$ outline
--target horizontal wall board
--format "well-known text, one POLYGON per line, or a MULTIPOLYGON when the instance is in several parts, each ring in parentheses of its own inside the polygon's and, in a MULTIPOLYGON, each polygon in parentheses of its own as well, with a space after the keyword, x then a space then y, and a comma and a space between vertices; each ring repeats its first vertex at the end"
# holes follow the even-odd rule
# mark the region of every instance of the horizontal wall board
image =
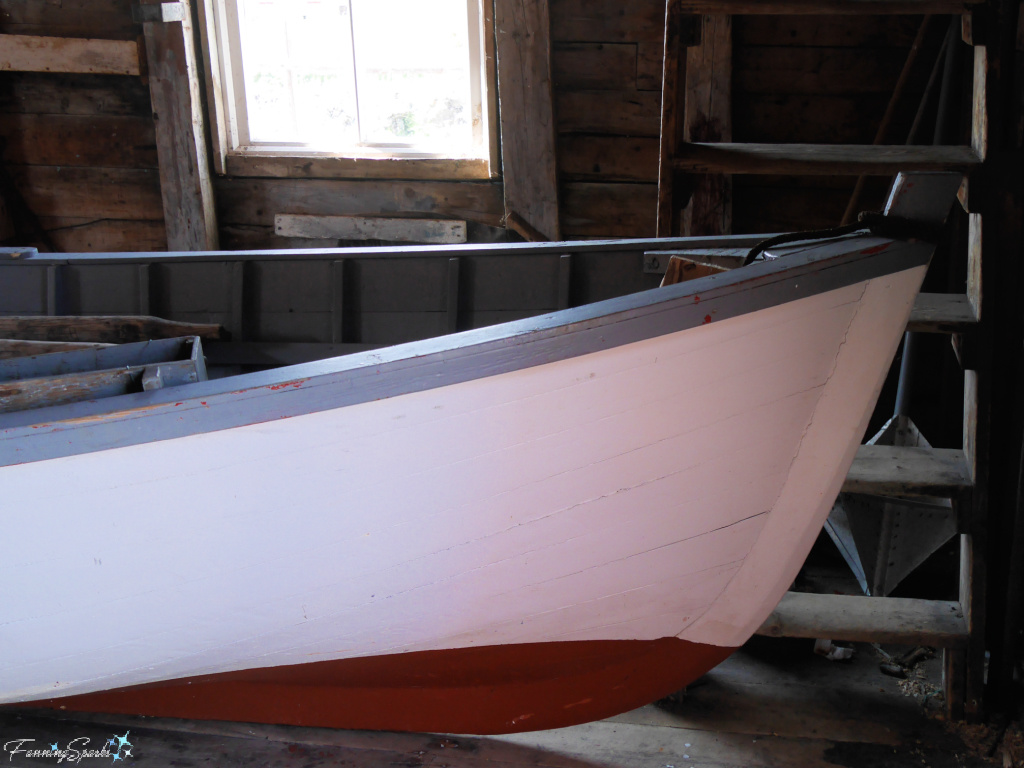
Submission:
POLYGON ((4 77, 4 87, 0 89, 0 112, 13 113, 75 115, 132 115, 152 119, 149 90, 141 79, 110 75, 41 73, 6 73, 4 77))
MULTIPOLYGON (((733 140, 739 142, 872 144, 889 97, 884 94, 861 94, 841 96, 822 94, 745 94, 740 98, 735 98, 733 106, 733 140)), ((906 137, 908 125, 894 124, 889 135, 893 142, 906 137)))
MULTIPOLYGON (((906 58, 906 52, 898 49, 880 49, 867 56, 861 50, 846 48, 787 48, 754 46, 734 48, 733 81, 733 95, 749 93, 819 93, 832 95, 874 93, 891 94, 906 58)), ((916 68, 907 82, 908 93, 921 92, 928 75, 926 68, 916 68)))
POLYGON ((49 237, 60 251, 68 253, 85 252, 138 252, 165 250, 167 246, 164 222, 160 220, 141 221, 137 220, 97 219, 40 216, 41 223, 49 237))
POLYGON ((27 35, 0 34, 0 71, 25 72, 50 72, 128 75, 134 76, 141 74, 138 42, 130 41, 27 35))
POLYGON ((629 91, 636 87, 637 67, 637 45, 632 43, 561 43, 554 45, 551 52, 553 84, 558 88, 629 91))
POLYGON ((665 23, 665 0, 635 0, 625 3, 620 0, 550 0, 551 36, 553 42, 663 42, 665 23))
POLYGON ((570 91, 556 90, 554 95, 557 127, 560 133, 585 133, 657 137, 660 131, 660 93, 651 91, 612 91, 590 90, 570 91))
POLYGON ((157 170, 94 168, 71 168, 47 166, 11 166, 9 170, 28 206, 38 216, 63 216, 147 220, 162 219, 163 213, 158 174, 157 170))
POLYGON ((664 46, 662 41, 651 41, 649 42, 638 42, 637 47, 637 68, 636 85, 639 90, 661 91, 663 72, 663 54, 664 46))
POLYGON ((0 135, 6 139, 4 158, 8 163, 19 165, 82 166, 96 166, 112 168, 158 168, 153 121, 151 117, 87 116, 13 114, 0 114, 0 135))
POLYGON ((595 136, 568 134, 559 137, 558 154, 560 177, 565 181, 619 181, 656 183, 657 179, 659 155, 659 139, 652 137, 595 136))
POLYGON ((53 35, 56 31, 65 36, 119 39, 134 39, 142 29, 132 21, 131 8, 132 0, 24 0, 5 0, 0 7, 0 29, 7 33, 39 34, 42 30, 53 35))
POLYGON ((283 237, 344 240, 377 240, 393 242, 431 244, 454 244, 467 242, 466 221, 434 219, 357 216, 315 216, 279 214, 275 216, 275 233, 283 237))
POLYGON ((654 237, 656 220, 657 184, 605 184, 574 182, 562 184, 562 222, 563 234, 567 237, 654 237))
POLYGON ((289 180, 218 178, 214 182, 219 221, 223 224, 273 225, 275 215, 281 213, 313 215, 381 215, 401 213, 434 215, 475 221, 501 227, 504 211, 501 184, 486 182, 411 182, 391 183, 383 181, 321 180, 289 180))
POLYGON ((220 238, 220 247, 225 250, 250 250, 279 249, 283 250, 334 247, 338 246, 336 242, 313 239, 288 238, 277 236, 272 225, 224 224, 222 221, 219 226, 220 238))
POLYGON ((733 42, 737 47, 756 46, 790 46, 880 48, 898 48, 909 49, 921 24, 921 17, 917 15, 894 15, 882 17, 874 15, 839 16, 833 15, 806 16, 802 15, 737 15, 733 21, 733 42))

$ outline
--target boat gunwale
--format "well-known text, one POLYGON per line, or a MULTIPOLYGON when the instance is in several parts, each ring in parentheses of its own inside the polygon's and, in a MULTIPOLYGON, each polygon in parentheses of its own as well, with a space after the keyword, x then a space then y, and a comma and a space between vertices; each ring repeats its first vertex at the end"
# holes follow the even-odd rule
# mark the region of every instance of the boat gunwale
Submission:
POLYGON ((824 242, 794 244, 795 252, 781 258, 662 288, 644 291, 530 318, 354 354, 187 385, 85 402, 0 415, 0 467, 92 452, 250 425, 413 393, 564 360, 749 313, 928 263, 931 252, 930 244, 896 241, 862 232, 824 242))
POLYGON ((267 249, 235 251, 99 252, 65 254, 35 253, 0 260, 0 267, 108 264, 207 262, 243 262, 270 259, 290 262, 294 261, 381 258, 387 259, 488 256, 546 256, 566 254, 614 252, 626 250, 673 250, 699 248, 734 248, 751 247, 775 234, 753 234, 664 238, 639 238, 513 243, 478 243, 426 245, 363 246, 293 249, 267 249))

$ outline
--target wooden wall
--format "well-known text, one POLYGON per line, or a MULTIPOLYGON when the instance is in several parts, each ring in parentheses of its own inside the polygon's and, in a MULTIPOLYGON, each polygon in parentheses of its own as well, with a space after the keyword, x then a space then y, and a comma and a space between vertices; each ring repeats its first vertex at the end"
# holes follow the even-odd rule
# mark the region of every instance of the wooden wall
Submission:
MULTIPOLYGON (((55 248, 68 251, 149 250, 166 248, 149 91, 144 77, 0 72, 0 126, 5 174, 28 208, 37 216, 55 248)), ((562 233, 565 238, 654 236, 664 0, 549 0, 562 233)), ((734 21, 733 135, 735 141, 870 141, 917 28, 919 18, 737 17, 734 21)), ((274 214, 407 214, 469 219, 475 239, 500 237, 504 209, 501 181, 458 182, 221 177, 214 181, 222 248, 307 246, 272 234, 274 214)), ((839 223, 853 179, 736 178, 734 231, 774 231, 839 223)), ((6 0, 0 7, 0 33, 135 40, 142 28, 132 22, 130 0, 6 0)), ((25 239, 26 218, 17 214, 18 202, 7 193, 0 215, 0 240, 25 239)), ((914 108, 934 52, 915 75, 907 103, 914 108)), ((885 182, 873 187, 876 199, 885 182)))
MULTIPOLYGON (((28 208, 37 216, 54 247, 62 251, 152 250, 166 247, 149 89, 140 77, 114 75, 1 72, 0 77, 0 138, 4 140, 3 165, 28 208)), ((0 7, 0 33, 82 38, 135 40, 142 30, 132 22, 130 0, 65 0, 59 4, 42 0, 6 0, 0 7)), ((15 207, 0 219, 0 239, 7 240, 27 225, 7 193, 5 209, 15 207)))

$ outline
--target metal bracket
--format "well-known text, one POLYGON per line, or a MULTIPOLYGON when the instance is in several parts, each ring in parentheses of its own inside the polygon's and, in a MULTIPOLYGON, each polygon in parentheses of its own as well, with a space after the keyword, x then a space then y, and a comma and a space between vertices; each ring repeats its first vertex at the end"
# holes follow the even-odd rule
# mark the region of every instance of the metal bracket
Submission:
POLYGON ((135 23, 156 23, 179 22, 184 21, 188 15, 188 8, 186 2, 163 2, 165 3, 141 4, 132 5, 132 18, 135 23))

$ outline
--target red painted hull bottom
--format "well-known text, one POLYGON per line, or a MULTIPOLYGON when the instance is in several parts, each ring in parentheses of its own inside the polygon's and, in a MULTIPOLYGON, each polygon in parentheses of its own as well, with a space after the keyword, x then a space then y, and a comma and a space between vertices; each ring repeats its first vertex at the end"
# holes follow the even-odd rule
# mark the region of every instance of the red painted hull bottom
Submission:
POLYGON ((492 734, 556 728, 604 718, 643 705, 683 688, 729 656, 734 649, 665 638, 652 641, 597 641, 524 644, 407 653, 232 672, 20 704, 79 711, 357 729, 492 734))

